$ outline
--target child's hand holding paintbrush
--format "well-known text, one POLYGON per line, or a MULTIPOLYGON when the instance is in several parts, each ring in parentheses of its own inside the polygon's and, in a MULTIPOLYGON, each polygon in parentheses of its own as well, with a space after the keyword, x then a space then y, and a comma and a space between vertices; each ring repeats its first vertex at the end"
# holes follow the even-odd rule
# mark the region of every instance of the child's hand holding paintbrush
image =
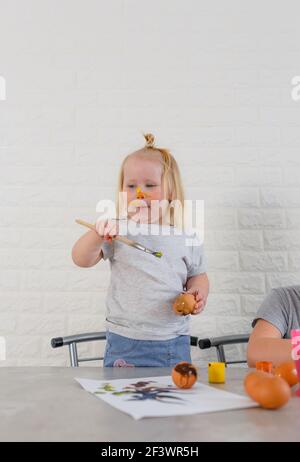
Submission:
POLYGON ((84 221, 84 220, 77 219, 76 222, 97 232, 101 238, 105 240, 112 241, 112 239, 116 239, 124 243, 137 249, 151 254, 156 257, 160 258, 162 256, 162 252, 158 251, 153 251, 143 246, 137 242, 131 240, 124 236, 118 236, 119 228, 118 223, 113 220, 98 220, 95 225, 84 221))
MULTIPOLYGON (((103 239, 107 241, 112 241, 114 238, 126 244, 144 252, 149 253, 154 256, 160 258, 163 254, 159 251, 153 251, 143 246, 137 242, 131 240, 124 236, 119 236, 119 225, 117 221, 119 219, 111 220, 99 220, 94 224, 89 223, 79 219, 77 219, 76 222, 88 228, 97 232, 98 236, 103 239)), ((140 188, 136 188, 136 196, 137 200, 144 199, 151 196, 149 194, 144 192, 140 188)), ((98 257, 96 261, 98 261, 98 257)), ((80 251, 80 244, 79 249, 80 251)))
POLYGON ((101 237, 105 240, 112 241, 113 238, 116 238, 119 233, 119 225, 117 221, 111 220, 100 220, 96 222, 95 227, 96 230, 100 236, 101 237))

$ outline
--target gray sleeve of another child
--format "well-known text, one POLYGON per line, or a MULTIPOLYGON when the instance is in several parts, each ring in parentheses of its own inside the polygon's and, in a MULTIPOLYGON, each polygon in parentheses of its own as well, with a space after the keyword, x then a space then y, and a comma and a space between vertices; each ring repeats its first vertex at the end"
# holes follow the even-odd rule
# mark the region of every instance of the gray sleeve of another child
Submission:
POLYGON ((266 297, 262 303, 259 309, 255 318, 252 323, 252 327, 254 327, 257 321, 260 319, 267 321, 276 327, 281 333, 282 337, 286 335, 288 328, 288 308, 287 300, 281 296, 279 289, 272 289, 270 293, 266 297))

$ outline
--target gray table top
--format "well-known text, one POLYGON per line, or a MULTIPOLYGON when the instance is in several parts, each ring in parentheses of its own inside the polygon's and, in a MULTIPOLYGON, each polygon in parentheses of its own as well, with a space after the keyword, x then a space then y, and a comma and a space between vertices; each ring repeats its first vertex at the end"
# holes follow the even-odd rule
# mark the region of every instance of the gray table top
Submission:
MULTIPOLYGON (((163 442, 206 441, 300 441, 300 398, 294 396, 285 407, 275 411, 270 411, 257 408, 188 416, 155 418, 148 418, 137 421, 88 393, 73 378, 80 377, 106 380, 116 378, 170 375, 170 368, 100 368, 91 367, 69 368, 47 367, 0 367, 0 441, 103 441, 111 442, 118 441, 159 441, 163 442)), ((228 368, 226 385, 214 385, 226 390, 243 394, 243 379, 248 370, 244 368, 228 368)), ((200 370, 200 382, 207 383, 207 370, 200 370)))

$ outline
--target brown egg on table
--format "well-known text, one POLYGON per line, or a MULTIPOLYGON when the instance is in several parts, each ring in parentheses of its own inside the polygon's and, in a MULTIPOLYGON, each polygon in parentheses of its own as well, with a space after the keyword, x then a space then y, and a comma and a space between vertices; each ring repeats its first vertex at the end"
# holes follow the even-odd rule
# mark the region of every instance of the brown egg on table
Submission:
POLYGON ((280 364, 275 368, 274 373, 276 376, 280 377, 286 381, 290 386, 291 387, 295 385, 299 382, 296 366, 295 362, 292 359, 291 361, 285 362, 281 364, 280 364))
POLYGON ((268 409, 276 409, 281 407, 287 403, 291 396, 291 391, 287 382, 280 377, 263 371, 255 371, 247 374, 244 381, 245 392, 262 407, 268 409))
POLYGON ((192 364, 184 361, 177 364, 176 364, 172 371, 172 379, 175 385, 180 388, 187 389, 192 387, 197 380, 198 375, 197 372, 197 368, 192 364))
POLYGON ((195 307, 196 303, 196 301, 194 295, 186 293, 183 293, 178 296, 175 300, 173 304, 173 309, 175 312, 177 314, 185 316, 186 315, 191 314, 195 307))

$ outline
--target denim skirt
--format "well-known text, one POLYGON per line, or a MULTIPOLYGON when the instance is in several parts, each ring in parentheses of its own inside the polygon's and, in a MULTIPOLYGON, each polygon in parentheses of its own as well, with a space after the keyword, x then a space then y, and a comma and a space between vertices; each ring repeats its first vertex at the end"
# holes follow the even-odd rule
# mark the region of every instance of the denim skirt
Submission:
POLYGON ((190 345, 190 335, 181 335, 169 340, 158 341, 156 340, 139 340, 125 337, 108 331, 103 363, 103 367, 168 367, 176 365, 178 362, 183 361, 191 362, 190 345))

